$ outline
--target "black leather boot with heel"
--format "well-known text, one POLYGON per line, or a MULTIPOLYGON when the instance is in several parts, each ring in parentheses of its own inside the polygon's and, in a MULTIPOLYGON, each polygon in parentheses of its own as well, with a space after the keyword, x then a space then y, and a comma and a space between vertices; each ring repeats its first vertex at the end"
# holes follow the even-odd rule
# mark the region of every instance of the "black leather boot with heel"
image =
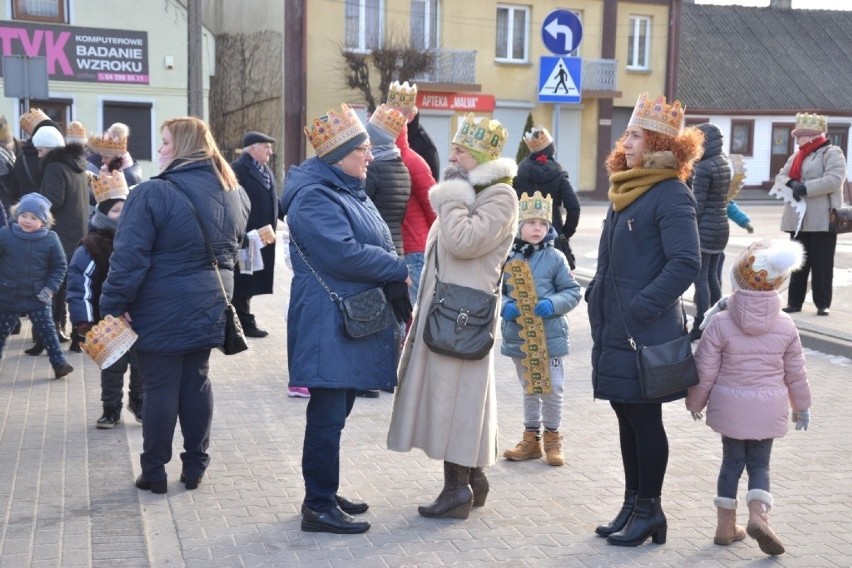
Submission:
POLYGON ((608 524, 599 526, 595 529, 595 533, 602 537, 607 537, 611 534, 620 531, 626 524, 634 509, 637 495, 636 491, 625 490, 624 501, 621 509, 614 519, 608 524))
POLYGON ((607 542, 614 545, 634 547, 643 544, 650 536, 654 544, 665 544, 667 536, 667 521, 661 507, 661 501, 659 497, 653 498, 643 498, 637 497, 635 507, 631 516, 622 530, 611 534, 607 537, 607 542))
POLYGON ((490 487, 486 476, 482 467, 470 468, 469 479, 473 495, 473 507, 479 507, 484 506, 490 487))
POLYGON ((444 487, 435 501, 429 505, 419 506, 418 513, 422 516, 432 518, 447 518, 468 519, 473 502, 473 493, 469 480, 470 468, 449 462, 444 461, 444 487))

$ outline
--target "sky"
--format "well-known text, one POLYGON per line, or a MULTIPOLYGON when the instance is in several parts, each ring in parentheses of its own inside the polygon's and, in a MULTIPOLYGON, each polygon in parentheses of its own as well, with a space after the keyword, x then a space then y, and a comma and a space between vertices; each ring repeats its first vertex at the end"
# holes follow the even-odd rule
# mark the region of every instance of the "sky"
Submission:
MULTIPOLYGON (((852 9, 852 4, 846 0, 792 0, 792 9, 844 10, 848 11, 852 9)), ((758 7, 766 7, 770 4, 769 0, 695 0, 696 4, 735 5, 758 7)))

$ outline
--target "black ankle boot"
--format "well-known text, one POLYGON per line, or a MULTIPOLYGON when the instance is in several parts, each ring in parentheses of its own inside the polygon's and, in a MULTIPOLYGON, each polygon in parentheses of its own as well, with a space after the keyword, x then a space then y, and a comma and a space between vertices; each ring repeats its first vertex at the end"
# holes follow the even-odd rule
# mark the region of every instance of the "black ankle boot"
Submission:
POLYGON ((621 509, 614 519, 608 524, 599 526, 595 529, 595 533, 602 537, 606 537, 613 533, 620 531, 626 524, 634 509, 637 494, 635 491, 625 490, 624 501, 621 509))
POLYGON ((435 501, 429 505, 418 507, 418 513, 422 516, 432 518, 450 518, 467 519, 473 503, 473 493, 469 481, 469 474, 470 468, 444 461, 444 474, 445 484, 443 489, 435 501))
POLYGON ((469 479, 473 495, 473 507, 479 507, 484 506, 490 487, 488 480, 484 473, 484 469, 480 467, 470 469, 469 479))
POLYGON ((667 535, 667 521, 661 507, 660 498, 637 498, 634 510, 623 529, 607 537, 607 542, 614 545, 635 547, 641 545, 650 536, 654 544, 665 544, 667 535))
POLYGON ((45 349, 44 345, 41 340, 37 339, 34 345, 23 351, 28 355, 37 356, 43 353, 45 349))

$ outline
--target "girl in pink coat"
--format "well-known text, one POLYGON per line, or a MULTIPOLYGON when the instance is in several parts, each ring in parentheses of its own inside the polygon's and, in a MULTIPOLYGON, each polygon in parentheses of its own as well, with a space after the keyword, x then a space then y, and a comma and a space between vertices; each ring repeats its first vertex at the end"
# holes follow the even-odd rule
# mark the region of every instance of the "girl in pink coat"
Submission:
POLYGON ((724 545, 744 539, 746 534, 757 540, 762 551, 771 555, 783 554, 784 547, 769 525, 767 516, 774 503, 770 491, 769 468, 773 440, 786 434, 789 407, 797 430, 807 430, 810 417, 811 396, 799 334, 793 320, 781 310, 781 299, 777 291, 792 272, 803 263, 802 245, 795 241, 759 241, 752 244, 735 261, 731 274, 733 293, 708 311, 702 326, 704 331, 695 354, 700 380, 699 384, 689 389, 686 406, 696 420, 702 419, 701 411, 707 407, 707 425, 722 435, 723 457, 714 501, 719 516, 714 543, 724 545), (744 469, 748 472, 748 491, 746 497, 750 514, 746 530, 736 524, 737 488, 744 469))

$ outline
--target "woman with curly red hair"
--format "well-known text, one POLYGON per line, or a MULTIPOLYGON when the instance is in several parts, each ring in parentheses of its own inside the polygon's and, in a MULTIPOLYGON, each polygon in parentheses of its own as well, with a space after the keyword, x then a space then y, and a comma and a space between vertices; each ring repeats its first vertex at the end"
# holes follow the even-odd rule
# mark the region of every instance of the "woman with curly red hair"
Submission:
POLYGON ((679 100, 669 105, 662 96, 653 101, 645 94, 640 96, 627 128, 605 163, 610 174, 609 208, 600 241, 596 273, 586 292, 593 342, 592 358, 594 398, 609 400, 618 420, 625 495, 623 507, 610 523, 597 527, 596 533, 617 546, 639 546, 649 537, 661 544, 666 541, 667 523, 659 502, 668 460, 668 442, 662 418, 662 403, 685 398, 686 390, 660 398, 646 399, 641 393, 634 349, 628 339, 627 328, 637 344, 659 345, 687 333, 680 298, 697 277, 701 263, 694 197, 685 182, 702 151, 703 134, 695 128, 683 128, 683 109, 679 100))

